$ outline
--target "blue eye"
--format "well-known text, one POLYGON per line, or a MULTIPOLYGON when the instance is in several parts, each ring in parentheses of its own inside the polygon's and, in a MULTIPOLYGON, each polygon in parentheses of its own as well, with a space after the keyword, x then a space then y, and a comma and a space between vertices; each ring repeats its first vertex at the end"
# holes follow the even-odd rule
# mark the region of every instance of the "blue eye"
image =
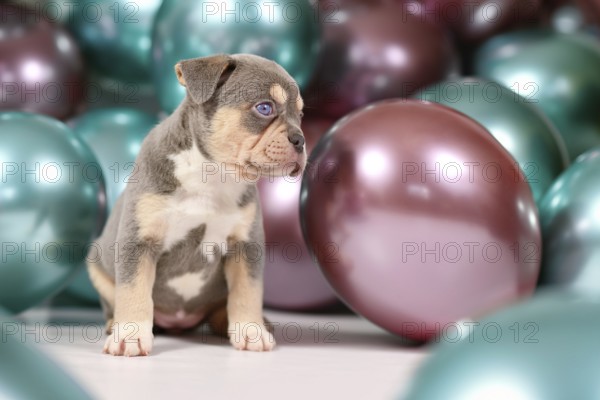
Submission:
POLYGON ((255 108, 261 115, 266 116, 270 116, 273 112, 273 107, 271 103, 267 102, 262 102, 264 103, 259 103, 255 108))

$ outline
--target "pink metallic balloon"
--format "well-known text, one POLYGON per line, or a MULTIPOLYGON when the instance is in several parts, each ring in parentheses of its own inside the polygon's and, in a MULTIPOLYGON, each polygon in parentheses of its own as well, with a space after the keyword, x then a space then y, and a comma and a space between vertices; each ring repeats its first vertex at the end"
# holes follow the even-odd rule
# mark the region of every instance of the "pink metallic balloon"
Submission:
POLYGON ((351 111, 374 101, 388 98, 407 97, 421 88, 442 80, 457 72, 458 60, 450 39, 442 29, 404 11, 401 5, 392 0, 320 0, 319 17, 322 29, 322 47, 314 77, 305 95, 305 102, 317 112, 338 119, 351 111))
POLYGON ((408 100, 391 100, 371 105, 340 120, 318 144, 309 159, 313 170, 304 177, 301 196, 303 229, 309 248, 315 255, 326 277, 338 294, 353 310, 391 332, 418 340, 429 340, 457 320, 481 316, 533 292, 539 272, 541 243, 539 222, 531 191, 515 161, 483 127, 463 114, 437 104, 408 100))
POLYGON ((499 33, 525 25, 530 25, 537 22, 542 4, 542 0, 399 0, 407 12, 418 16, 420 19, 450 28, 463 44, 477 44, 499 33))
POLYGON ((10 4, 1 4, 0 9, 0 111, 9 110, 25 111, 44 114, 63 119, 72 114, 82 97, 83 89, 83 62, 77 45, 70 35, 60 25, 52 23, 34 11, 10 4))
MULTIPOLYGON (((267 177, 258 183, 263 215, 267 254, 266 254, 264 278, 264 302, 268 307, 291 310, 302 310, 317 309, 337 303, 336 295, 311 257, 303 239, 300 223, 299 198, 301 183, 300 178, 283 177, 269 180, 267 177)), ((305 117, 302 124, 308 152, 310 152, 317 142, 335 122, 329 119, 305 117)))
POLYGON ((593 23, 600 26, 600 0, 575 0, 575 4, 580 8, 586 21, 593 23))

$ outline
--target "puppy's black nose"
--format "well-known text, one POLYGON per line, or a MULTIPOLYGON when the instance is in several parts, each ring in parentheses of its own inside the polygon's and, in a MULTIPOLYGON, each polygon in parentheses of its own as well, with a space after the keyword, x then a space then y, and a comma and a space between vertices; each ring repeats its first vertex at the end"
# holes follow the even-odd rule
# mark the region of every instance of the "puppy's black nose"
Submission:
POLYGON ((303 136, 301 134, 297 133, 293 133, 288 135, 288 139, 290 143, 294 146, 294 148, 298 153, 302 153, 305 141, 303 136))

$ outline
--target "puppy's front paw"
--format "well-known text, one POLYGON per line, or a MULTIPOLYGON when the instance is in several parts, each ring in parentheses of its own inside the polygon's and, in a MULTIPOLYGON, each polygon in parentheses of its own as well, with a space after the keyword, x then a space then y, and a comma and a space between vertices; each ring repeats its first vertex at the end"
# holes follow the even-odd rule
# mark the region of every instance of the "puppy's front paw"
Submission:
POLYGON ((263 323, 249 322, 237 322, 229 325, 228 331, 231 343, 237 350, 262 351, 269 351, 273 349, 275 345, 275 341, 271 332, 267 329, 263 323))
POLYGON ((112 326, 112 332, 108 337, 103 348, 103 352, 109 354, 117 356, 146 356, 151 352, 153 344, 152 322, 115 322, 112 326))

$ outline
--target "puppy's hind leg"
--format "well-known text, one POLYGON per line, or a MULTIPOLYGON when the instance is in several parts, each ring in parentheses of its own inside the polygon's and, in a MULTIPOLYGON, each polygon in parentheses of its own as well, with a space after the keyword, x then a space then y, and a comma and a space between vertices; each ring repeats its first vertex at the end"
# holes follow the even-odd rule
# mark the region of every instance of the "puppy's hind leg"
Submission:
POLYGON ((207 319, 210 327, 213 333, 219 336, 228 337, 228 320, 226 302, 214 309, 209 315, 207 319))

